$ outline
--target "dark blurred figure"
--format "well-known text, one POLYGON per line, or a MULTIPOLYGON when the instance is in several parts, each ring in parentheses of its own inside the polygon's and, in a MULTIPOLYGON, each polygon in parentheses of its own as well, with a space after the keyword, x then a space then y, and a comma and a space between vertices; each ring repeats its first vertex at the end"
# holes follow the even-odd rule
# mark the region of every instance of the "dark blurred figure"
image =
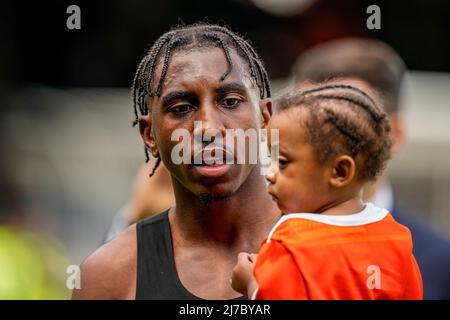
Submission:
MULTIPOLYGON (((340 78, 346 81, 362 82, 376 90, 381 98, 381 102, 392 121, 392 136, 393 140, 392 155, 396 156, 400 151, 405 141, 404 127, 399 108, 399 96, 406 67, 403 61, 395 51, 386 44, 376 40, 360 38, 345 38, 335 40, 313 47, 300 56, 293 70, 296 84, 299 88, 306 87, 308 82, 319 82, 336 78, 340 78)), ((390 183, 385 175, 375 183, 366 186, 364 196, 366 202, 372 202, 381 207, 387 208, 393 215, 398 222, 408 227, 412 233, 414 244, 414 253, 422 273, 424 288, 424 299, 450 299, 450 240, 441 235, 425 222, 413 216, 409 210, 400 206, 396 200, 390 183)))

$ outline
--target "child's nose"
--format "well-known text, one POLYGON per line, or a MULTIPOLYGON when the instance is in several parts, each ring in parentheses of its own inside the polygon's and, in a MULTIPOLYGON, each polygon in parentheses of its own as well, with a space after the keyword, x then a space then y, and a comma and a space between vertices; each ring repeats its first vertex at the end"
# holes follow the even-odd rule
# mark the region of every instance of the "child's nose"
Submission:
POLYGON ((275 175, 274 173, 270 173, 270 172, 266 175, 266 179, 269 183, 274 184, 275 182, 275 175))
POLYGON ((266 179, 269 183, 274 184, 276 180, 277 166, 273 161, 272 163, 268 170, 266 177, 266 179))

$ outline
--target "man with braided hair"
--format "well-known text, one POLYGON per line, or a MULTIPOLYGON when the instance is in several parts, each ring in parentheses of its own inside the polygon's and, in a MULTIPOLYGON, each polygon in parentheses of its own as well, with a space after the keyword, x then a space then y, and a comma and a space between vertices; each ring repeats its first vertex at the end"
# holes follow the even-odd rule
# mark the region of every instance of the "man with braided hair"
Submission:
POLYGON ((73 291, 73 299, 230 299, 240 297, 230 286, 229 281, 237 255, 240 251, 255 252, 280 214, 267 192, 264 177, 260 173, 260 164, 212 164, 204 163, 175 165, 171 158, 171 152, 177 142, 171 140, 171 133, 181 127, 194 136, 195 121, 201 121, 203 130, 215 130, 224 134, 227 129, 261 129, 266 127, 271 114, 270 86, 266 70, 252 46, 242 38, 224 27, 206 24, 196 24, 176 28, 162 35, 153 45, 139 64, 133 83, 132 92, 135 116, 134 125, 138 124, 144 143, 147 160, 150 152, 157 160, 153 172, 162 161, 171 175, 176 205, 165 212, 134 224, 88 257, 81 266, 81 289, 73 291))

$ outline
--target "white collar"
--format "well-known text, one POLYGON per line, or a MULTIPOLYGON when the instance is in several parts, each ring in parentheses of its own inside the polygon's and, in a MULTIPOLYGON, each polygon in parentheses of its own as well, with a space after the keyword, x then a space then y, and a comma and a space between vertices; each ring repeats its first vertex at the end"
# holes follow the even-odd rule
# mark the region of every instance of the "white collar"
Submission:
POLYGON ((267 243, 269 242, 273 234, 280 225, 285 221, 291 219, 304 219, 318 222, 330 225, 339 226, 359 226, 364 225, 382 220, 389 213, 388 210, 374 206, 374 204, 370 203, 366 203, 362 211, 354 214, 346 215, 331 215, 312 213, 293 213, 287 214, 281 217, 271 230, 267 239, 267 243))

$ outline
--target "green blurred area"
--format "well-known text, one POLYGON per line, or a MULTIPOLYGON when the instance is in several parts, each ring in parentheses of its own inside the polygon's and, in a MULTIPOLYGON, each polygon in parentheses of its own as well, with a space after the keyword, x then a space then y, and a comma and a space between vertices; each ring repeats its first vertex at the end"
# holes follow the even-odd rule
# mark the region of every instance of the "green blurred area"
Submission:
POLYGON ((45 234, 21 230, 5 226, 0 226, 0 299, 69 299, 71 292, 66 286, 66 269, 69 263, 64 247, 55 239, 45 234))

